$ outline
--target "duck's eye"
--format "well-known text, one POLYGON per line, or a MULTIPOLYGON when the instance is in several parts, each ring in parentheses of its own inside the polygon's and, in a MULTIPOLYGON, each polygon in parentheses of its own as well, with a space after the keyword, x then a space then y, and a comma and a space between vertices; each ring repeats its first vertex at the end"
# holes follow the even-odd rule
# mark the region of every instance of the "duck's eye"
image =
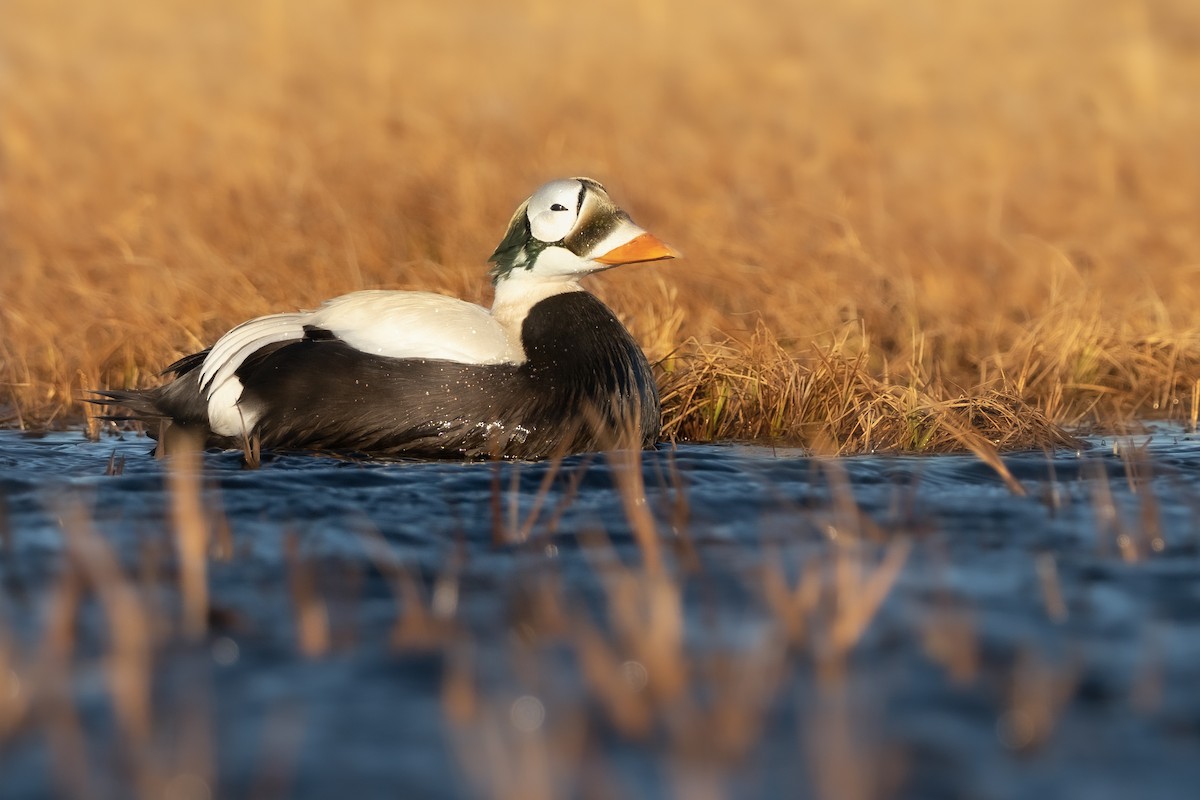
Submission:
POLYGON ((550 210, 555 212, 564 211, 568 210, 566 206, 560 203, 555 203, 551 205, 550 210))

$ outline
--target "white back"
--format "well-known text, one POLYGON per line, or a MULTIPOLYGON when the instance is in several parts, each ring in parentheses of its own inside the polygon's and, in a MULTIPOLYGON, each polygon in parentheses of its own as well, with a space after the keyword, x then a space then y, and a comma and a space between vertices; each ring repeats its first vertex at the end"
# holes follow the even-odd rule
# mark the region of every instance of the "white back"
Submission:
POLYGON ((441 359, 465 363, 494 364, 518 360, 521 352, 519 342, 512 342, 486 308, 441 294, 411 291, 401 292, 367 290, 353 293, 328 301, 310 315, 306 323, 327 330, 360 351, 395 358, 441 359))

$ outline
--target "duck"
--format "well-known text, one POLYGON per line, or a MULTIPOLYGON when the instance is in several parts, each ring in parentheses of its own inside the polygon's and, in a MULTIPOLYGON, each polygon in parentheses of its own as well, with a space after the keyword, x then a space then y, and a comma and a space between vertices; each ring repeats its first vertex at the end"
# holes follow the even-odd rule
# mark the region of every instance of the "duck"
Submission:
POLYGON ((315 309, 271 314, 237 324, 208 348, 177 360, 160 373, 173 379, 155 389, 94 391, 89 401, 105 408, 105 420, 143 422, 162 456, 184 439, 209 448, 323 452, 428 458, 532 460, 629 446, 652 447, 660 434, 661 408, 655 377, 643 351, 614 313, 580 284, 581 278, 619 266, 677 258, 678 252, 633 222, 596 179, 577 177, 547 182, 520 204, 489 261, 495 297, 490 309, 446 295, 421 291, 362 290, 329 299, 315 309))

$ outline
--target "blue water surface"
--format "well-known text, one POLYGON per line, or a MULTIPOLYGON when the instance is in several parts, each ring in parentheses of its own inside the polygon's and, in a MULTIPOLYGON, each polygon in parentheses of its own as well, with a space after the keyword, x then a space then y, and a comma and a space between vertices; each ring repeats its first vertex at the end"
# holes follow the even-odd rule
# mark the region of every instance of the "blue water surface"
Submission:
POLYGON ((80 432, 0 435, 0 797, 594 797, 1179 797, 1200 784, 1200 440, 1172 426, 1139 437, 1090 439, 1088 450, 1010 454, 1003 458, 1023 496, 974 456, 813 458, 800 452, 748 446, 686 445, 642 453, 637 473, 626 456, 579 456, 553 463, 362 462, 304 455, 268 456, 260 470, 246 470, 238 453, 204 454, 199 498, 210 547, 204 632, 192 637, 179 627, 184 605, 166 463, 150 457, 151 441, 133 435, 90 442, 80 432), (149 616, 147 726, 139 730, 114 690, 116 637, 95 544, 121 567, 117 581, 149 616), (878 606, 842 650, 835 630, 892 564, 898 568, 878 606), (780 607, 780 585, 803 610, 789 619, 780 607))

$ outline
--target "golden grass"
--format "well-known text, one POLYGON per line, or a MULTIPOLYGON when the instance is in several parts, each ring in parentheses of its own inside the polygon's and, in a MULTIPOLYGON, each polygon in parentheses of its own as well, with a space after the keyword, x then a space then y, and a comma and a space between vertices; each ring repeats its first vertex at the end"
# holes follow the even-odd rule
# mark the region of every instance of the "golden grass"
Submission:
POLYGON ((486 303, 484 263, 516 204, 548 177, 585 173, 603 180, 637 220, 685 252, 685 261, 615 271, 593 283, 664 369, 666 430, 679 438, 767 439, 835 451, 971 447, 972 435, 1007 447, 1059 442, 1056 424, 1117 426, 1141 416, 1195 417, 1200 403, 1200 60, 1200 11, 1190 0, 914 3, 761 0, 745 3, 622 0, 590 9, 535 1, 500 6, 475 0, 431 6, 379 2, 182 0, 95 3, 10 0, 0 34, 0 417, 11 424, 42 425, 79 420, 82 388, 153 385, 156 371, 250 316, 300 306, 363 287, 435 289, 486 303))

